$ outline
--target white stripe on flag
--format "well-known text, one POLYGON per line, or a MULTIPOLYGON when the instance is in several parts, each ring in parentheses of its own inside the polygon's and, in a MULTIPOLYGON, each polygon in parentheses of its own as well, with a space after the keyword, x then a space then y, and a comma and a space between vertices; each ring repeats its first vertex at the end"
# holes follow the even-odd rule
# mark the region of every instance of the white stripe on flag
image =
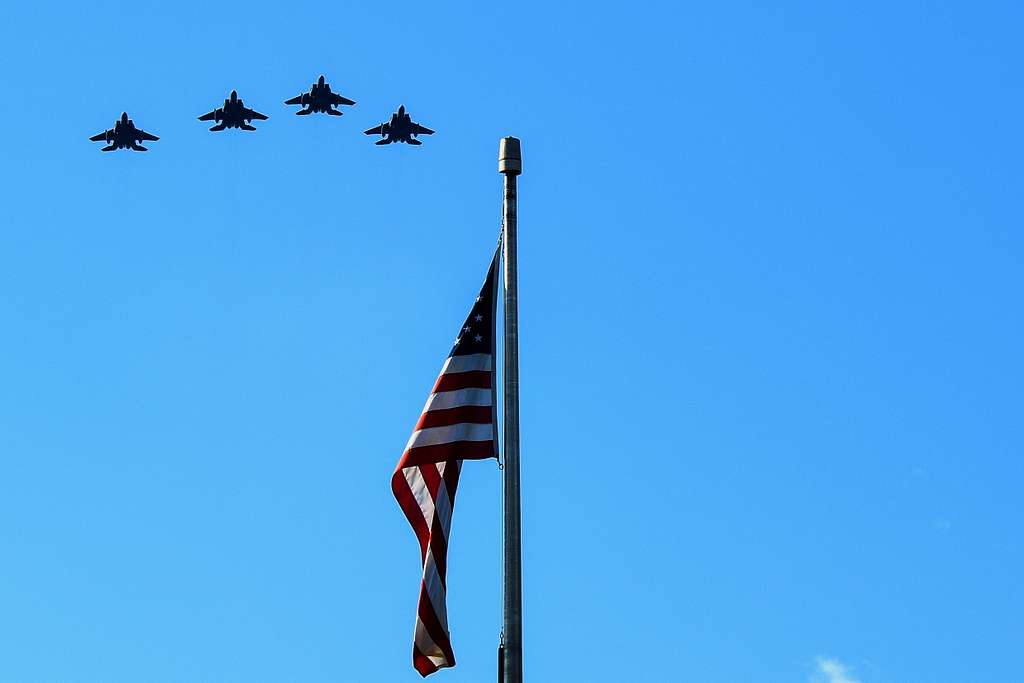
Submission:
POLYGON ((433 500, 426 485, 426 482, 418 467, 411 467, 403 469, 403 474, 408 482, 409 488, 421 511, 428 528, 429 529, 432 523, 435 507, 433 500))
POLYGON ((440 374, 468 372, 471 371, 490 371, 492 368, 492 358, 491 354, 474 354, 463 356, 452 356, 447 359, 442 369, 440 374))
POLYGON ((434 393, 428 399, 422 412, 468 406, 492 406, 492 389, 471 388, 458 390, 434 393))
POLYGON ((406 450, 417 447, 436 445, 450 443, 458 441, 493 441, 492 424, 460 423, 453 425, 427 428, 413 432, 406 446, 406 450))

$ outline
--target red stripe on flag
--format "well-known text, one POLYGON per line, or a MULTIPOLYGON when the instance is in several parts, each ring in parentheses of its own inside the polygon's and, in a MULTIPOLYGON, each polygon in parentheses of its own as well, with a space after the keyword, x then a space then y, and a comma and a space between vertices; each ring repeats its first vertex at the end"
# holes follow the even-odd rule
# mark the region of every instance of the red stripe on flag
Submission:
POLYGON ((433 389, 432 393, 451 391, 468 388, 491 388, 491 380, 492 372, 488 371, 469 371, 471 372, 453 373, 447 373, 439 376, 433 389))
POLYGON ((421 551, 421 563, 425 557, 430 537, 430 530, 424 517, 423 513, 410 488, 403 471, 399 470, 392 476, 392 490, 395 497, 411 526, 419 542, 421 551))
POLYGON ((446 466, 443 477, 451 507, 453 510, 462 464, 459 460, 449 462, 446 466))
POLYGON ((423 413, 413 431, 433 427, 449 426, 461 423, 488 424, 493 421, 493 410, 491 406, 464 406, 455 408, 435 410, 423 413))
POLYGON ((430 463, 436 463, 448 460, 455 460, 466 459, 471 460, 495 457, 493 440, 485 441, 458 441, 445 444, 418 447, 410 449, 403 454, 399 469, 430 463))
POLYGON ((432 500, 436 503, 437 497, 437 493, 441 480, 441 476, 438 470, 436 463, 424 463, 419 469, 432 500))

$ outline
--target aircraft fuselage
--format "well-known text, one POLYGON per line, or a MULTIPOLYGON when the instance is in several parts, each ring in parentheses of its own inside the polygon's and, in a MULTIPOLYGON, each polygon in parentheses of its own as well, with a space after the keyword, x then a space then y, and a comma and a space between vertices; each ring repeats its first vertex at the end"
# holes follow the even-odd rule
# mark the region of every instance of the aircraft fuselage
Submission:
POLYGON ((294 113, 298 115, 308 115, 314 113, 323 113, 333 116, 341 116, 343 112, 338 108, 342 105, 352 105, 354 102, 332 92, 330 84, 326 83, 322 75, 317 82, 313 83, 308 91, 286 101, 285 104, 292 105, 301 105, 302 109, 294 113))
POLYGON ((117 149, 124 149, 132 147, 137 143, 137 130, 132 123, 123 124, 120 120, 115 124, 111 138, 109 142, 117 149))

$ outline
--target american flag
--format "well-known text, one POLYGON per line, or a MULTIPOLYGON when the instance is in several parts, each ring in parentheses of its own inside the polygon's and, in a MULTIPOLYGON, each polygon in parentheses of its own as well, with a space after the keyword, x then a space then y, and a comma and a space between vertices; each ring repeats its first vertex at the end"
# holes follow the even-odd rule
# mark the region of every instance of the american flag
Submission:
POLYGON ((422 574, 413 644, 413 666, 424 677, 442 668, 455 666, 455 660, 449 634, 446 605, 446 581, 447 551, 452 513, 462 460, 497 457, 496 387, 494 366, 495 352, 495 313, 499 252, 495 252, 482 289, 460 332, 425 405, 392 478, 392 491, 416 534, 421 550, 422 574))

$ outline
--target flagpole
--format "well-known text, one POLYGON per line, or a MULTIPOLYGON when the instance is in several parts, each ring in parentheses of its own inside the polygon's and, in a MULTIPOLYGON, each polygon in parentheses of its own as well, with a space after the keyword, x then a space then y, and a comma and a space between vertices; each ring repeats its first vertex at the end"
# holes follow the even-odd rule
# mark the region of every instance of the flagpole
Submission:
POLYGON ((517 178, 522 169, 520 140, 513 137, 504 137, 500 142, 499 155, 499 171, 504 177, 503 210, 504 242, 504 421, 504 485, 503 611, 503 635, 502 660, 503 683, 522 683, 522 625, 520 464, 519 401, 517 242, 517 178))

